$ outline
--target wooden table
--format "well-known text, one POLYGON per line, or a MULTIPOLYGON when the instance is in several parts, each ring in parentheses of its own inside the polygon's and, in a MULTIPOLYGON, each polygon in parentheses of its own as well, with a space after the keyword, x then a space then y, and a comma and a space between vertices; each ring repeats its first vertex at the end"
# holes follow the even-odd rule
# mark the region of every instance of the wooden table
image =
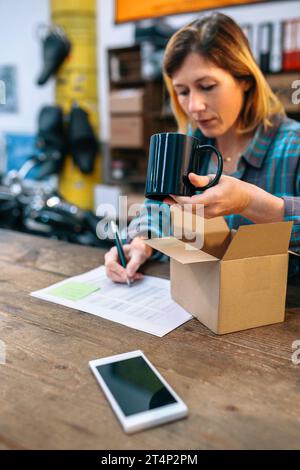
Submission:
MULTIPOLYGON (((0 339, 7 344, 7 363, 0 366, 0 449, 231 449, 300 448, 300 366, 291 362, 292 341, 300 339, 300 298, 299 279, 290 286, 286 323, 279 324, 217 337, 195 319, 164 337, 160 338, 78 311, 30 297, 29 293, 61 280, 68 276, 78 274, 102 264, 104 252, 99 249, 84 247, 3 230, 0 230, 0 339), (89 360, 141 348, 153 363, 188 405, 190 412, 189 418, 129 436, 124 433, 88 367, 89 360)), ((148 273, 168 277, 168 264, 154 263, 147 268, 148 273)))

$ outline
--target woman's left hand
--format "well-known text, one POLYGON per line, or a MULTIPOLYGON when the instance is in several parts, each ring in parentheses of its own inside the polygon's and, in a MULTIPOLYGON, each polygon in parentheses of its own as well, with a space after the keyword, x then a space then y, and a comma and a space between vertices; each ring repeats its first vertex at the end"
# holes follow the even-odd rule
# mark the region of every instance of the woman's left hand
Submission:
MULTIPOLYGON (((177 203, 181 205, 188 204, 196 205, 201 203, 204 207, 204 218, 211 218, 233 214, 239 214, 255 223, 265 223, 282 221, 284 217, 285 204, 282 198, 273 195, 255 185, 246 182, 230 176, 222 175, 218 183, 214 186, 206 190, 202 193, 191 197, 184 197, 172 196, 165 199, 164 202, 171 204, 177 203)), ((201 176, 190 173, 189 178, 191 183, 196 187, 205 187, 215 175, 201 176)))
MULTIPOLYGON (((188 204, 202 204, 204 207, 204 214, 205 218, 210 218, 232 214, 242 214, 247 208, 250 203, 251 197, 250 184, 236 178, 230 176, 222 175, 217 185, 214 186, 206 190, 202 193, 191 197, 172 196, 164 201, 169 204, 173 204, 176 203, 181 205, 188 204)), ((200 176, 194 173, 190 173, 189 176, 190 182, 196 187, 205 187, 216 175, 200 176)))

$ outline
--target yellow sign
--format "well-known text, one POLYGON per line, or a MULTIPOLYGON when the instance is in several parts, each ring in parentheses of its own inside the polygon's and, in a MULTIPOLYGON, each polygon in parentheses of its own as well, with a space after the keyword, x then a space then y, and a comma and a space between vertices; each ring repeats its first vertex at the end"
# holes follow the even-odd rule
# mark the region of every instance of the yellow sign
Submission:
POLYGON ((208 9, 213 9, 228 6, 235 6, 250 3, 260 3, 266 0, 183 0, 139 0, 115 0, 115 19, 116 23, 135 21, 147 18, 151 18, 175 14, 180 14, 190 12, 195 12, 208 9))

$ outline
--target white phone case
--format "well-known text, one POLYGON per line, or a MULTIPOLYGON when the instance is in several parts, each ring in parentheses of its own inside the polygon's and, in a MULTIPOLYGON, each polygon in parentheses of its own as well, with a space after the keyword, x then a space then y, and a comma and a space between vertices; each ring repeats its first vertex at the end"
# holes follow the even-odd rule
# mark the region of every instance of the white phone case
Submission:
POLYGON ((161 424, 182 418, 187 416, 188 412, 188 408, 166 381, 163 378, 156 369, 145 356, 142 351, 139 350, 130 352, 90 361, 89 365, 96 378, 114 411, 116 414, 125 432, 132 433, 161 424), (176 401, 175 403, 161 406, 157 408, 134 414, 126 417, 117 401, 111 392, 107 384, 97 369, 97 366, 116 362, 135 357, 142 357, 155 374, 162 384, 166 388, 176 401))

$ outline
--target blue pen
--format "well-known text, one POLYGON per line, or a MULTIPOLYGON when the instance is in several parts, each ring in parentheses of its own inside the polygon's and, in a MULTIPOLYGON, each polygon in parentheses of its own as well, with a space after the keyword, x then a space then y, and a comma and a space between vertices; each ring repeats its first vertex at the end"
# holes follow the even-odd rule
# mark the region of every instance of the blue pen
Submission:
MULTIPOLYGON (((120 261, 121 265, 125 268, 126 268, 127 263, 122 244, 121 240, 119 235, 117 226, 114 221, 111 221, 111 226, 115 239, 115 243, 117 248, 118 254, 120 261)), ((131 285, 131 282, 129 278, 127 276, 127 284, 130 288, 131 285)))

